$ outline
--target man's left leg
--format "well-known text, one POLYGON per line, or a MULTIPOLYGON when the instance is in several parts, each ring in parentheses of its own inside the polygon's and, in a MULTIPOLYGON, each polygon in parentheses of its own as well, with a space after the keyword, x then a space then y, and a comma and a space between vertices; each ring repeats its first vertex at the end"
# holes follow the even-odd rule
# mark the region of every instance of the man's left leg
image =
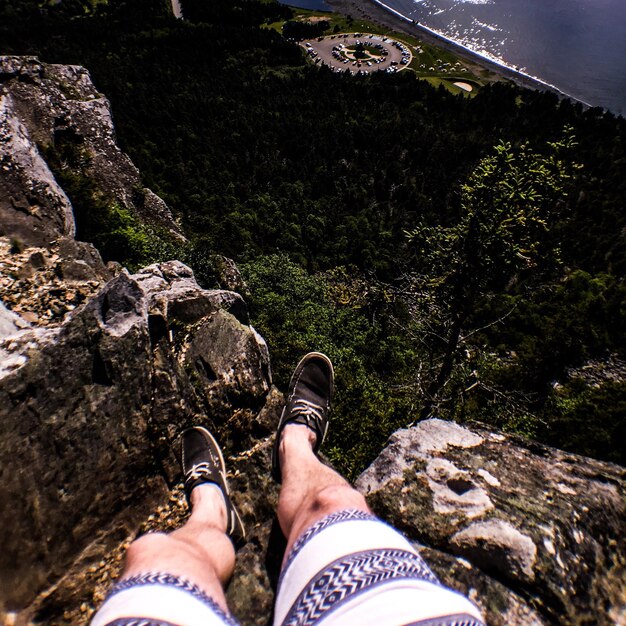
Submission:
POLYGON ((110 591, 105 602, 92 621, 92 626, 153 625, 175 624, 183 626, 235 624, 229 614, 223 588, 233 574, 235 558, 234 547, 229 536, 244 537, 243 526, 229 498, 223 458, 217 444, 209 432, 201 427, 185 431, 182 438, 183 470, 185 477, 185 489, 192 511, 189 519, 183 527, 171 533, 149 533, 134 541, 128 549, 124 571, 120 579, 110 591))

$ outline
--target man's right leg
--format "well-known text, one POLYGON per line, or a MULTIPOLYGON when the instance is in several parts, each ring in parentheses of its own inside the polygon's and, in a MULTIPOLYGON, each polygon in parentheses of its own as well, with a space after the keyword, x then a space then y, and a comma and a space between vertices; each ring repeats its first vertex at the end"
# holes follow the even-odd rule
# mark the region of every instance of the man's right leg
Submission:
POLYGON ((296 540, 304 531, 332 513, 347 509, 359 510, 367 514, 371 513, 363 496, 349 485, 347 481, 332 469, 322 464, 312 450, 316 435, 310 428, 300 425, 288 425, 283 429, 279 450, 282 472, 282 482, 277 513, 278 519, 287 541, 286 556, 290 551, 296 540))
POLYGON ((332 388, 332 367, 326 357, 312 353, 300 362, 293 377, 286 406, 279 426, 274 453, 274 472, 283 480, 278 509, 279 522, 287 539, 287 548, 279 582, 274 625, 295 626, 319 622, 327 626, 353 625, 398 626, 405 624, 431 626, 483 626, 479 610, 463 596, 442 586, 410 543, 394 529, 372 515, 363 497, 337 473, 320 462, 315 453, 326 433, 332 388))

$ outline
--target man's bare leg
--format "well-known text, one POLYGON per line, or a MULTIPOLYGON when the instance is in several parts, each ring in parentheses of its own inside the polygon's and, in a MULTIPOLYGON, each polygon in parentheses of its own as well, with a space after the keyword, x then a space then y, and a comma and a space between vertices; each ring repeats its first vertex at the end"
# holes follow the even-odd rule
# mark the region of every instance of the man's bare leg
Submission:
POLYGON ((321 463, 313 452, 316 435, 314 431, 304 425, 290 424, 283 429, 279 449, 282 483, 277 514, 282 531, 287 538, 287 546, 285 554, 289 554, 291 548, 298 537, 308 528, 321 519, 332 513, 346 509, 355 509, 371 513, 363 496, 350 486, 348 482, 335 471, 321 463))
POLYGON ((148 622, 187 624, 201 622, 214 625, 231 623, 222 612, 229 613, 223 589, 233 574, 235 554, 231 538, 236 541, 245 538, 245 528, 230 498, 227 482, 225 462, 218 443, 206 428, 198 426, 184 431, 181 436, 181 463, 184 481, 184 489, 191 511, 188 521, 179 529, 170 533, 149 533, 134 541, 128 549, 125 566, 121 579, 111 590, 107 598, 92 620, 92 626, 101 626, 112 623, 148 622))
POLYGON ((234 569, 235 555, 233 544, 226 534, 227 522, 226 507, 222 493, 215 484, 201 484, 194 488, 190 496, 192 512, 187 522, 179 529, 169 534, 161 533, 149 533, 134 541, 128 549, 122 579, 148 573, 165 573, 180 577, 198 585, 204 592, 217 602, 224 611, 228 612, 224 591, 224 586, 232 575, 234 569))
POLYGON ((445 622, 484 626, 478 610, 466 598, 443 587, 405 537, 371 515, 364 498, 337 473, 320 462, 316 456, 327 432, 331 398, 334 386, 332 365, 326 356, 310 352, 300 361, 291 379, 287 401, 279 422, 272 458, 273 475, 282 485, 278 507, 278 520, 288 541, 275 606, 275 624, 315 621, 324 621, 326 615, 334 611, 334 620, 346 624, 396 624, 445 622), (310 534, 306 531, 325 517, 350 508, 355 513, 334 517, 310 534), (293 552, 294 544, 303 538, 297 552, 293 552))

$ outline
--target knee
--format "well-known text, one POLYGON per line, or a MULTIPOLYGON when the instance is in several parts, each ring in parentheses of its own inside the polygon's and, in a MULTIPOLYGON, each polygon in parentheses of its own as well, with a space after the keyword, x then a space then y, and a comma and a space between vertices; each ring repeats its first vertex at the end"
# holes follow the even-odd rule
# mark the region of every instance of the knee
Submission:
POLYGON ((159 532, 153 532, 144 535, 133 541, 128 548, 126 554, 126 563, 128 567, 145 561, 157 555, 162 555, 168 552, 172 548, 171 544, 172 540, 167 534, 159 532))
POLYGON ((311 505, 312 511, 327 514, 344 509, 357 509, 366 512, 370 512, 364 497, 354 489, 346 485, 331 485, 323 488, 316 492, 313 498, 311 505))

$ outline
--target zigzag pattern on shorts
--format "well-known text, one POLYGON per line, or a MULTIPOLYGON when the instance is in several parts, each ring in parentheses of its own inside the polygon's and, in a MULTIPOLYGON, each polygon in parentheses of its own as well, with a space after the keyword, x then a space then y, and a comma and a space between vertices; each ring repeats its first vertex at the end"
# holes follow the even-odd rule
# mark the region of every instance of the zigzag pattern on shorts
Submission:
POLYGON ((278 584, 278 588, 280 588, 284 576, 292 562, 307 542, 314 536, 326 528, 336 523, 353 520, 361 520, 376 521, 382 523, 378 518, 372 515, 356 509, 346 509, 331 514, 325 517, 307 529, 295 542, 281 571, 278 584))
POLYGON ((309 626, 349 600, 386 582, 399 579, 416 579, 440 585, 439 581, 430 570, 421 557, 408 551, 396 549, 380 549, 355 553, 338 559, 316 575, 299 595, 287 614, 282 626, 309 626))
POLYGON ((196 585, 182 578, 166 573, 148 573, 127 578, 116 583, 109 591, 106 597, 105 602, 114 595, 137 586, 158 585, 162 585, 179 589, 188 593, 208 606, 229 626, 239 626, 237 622, 221 609, 219 605, 209 596, 196 585))
POLYGON ((440 618, 442 617, 432 619, 422 620, 405 625, 406 626, 485 626, 485 624, 481 621, 468 614, 458 614, 440 618))

